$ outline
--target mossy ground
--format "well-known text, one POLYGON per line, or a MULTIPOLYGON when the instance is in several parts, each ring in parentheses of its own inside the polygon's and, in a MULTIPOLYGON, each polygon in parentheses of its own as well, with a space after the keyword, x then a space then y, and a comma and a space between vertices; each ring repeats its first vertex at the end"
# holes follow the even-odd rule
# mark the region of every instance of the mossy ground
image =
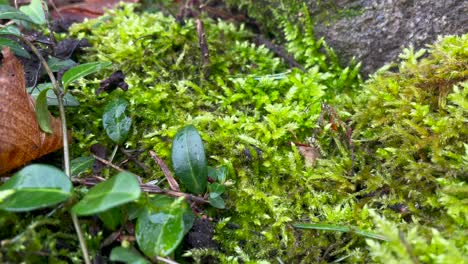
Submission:
MULTIPOLYGON (((207 212, 215 218, 216 227, 215 237, 220 250, 192 250, 191 254, 195 260, 207 255, 214 256, 220 263, 254 263, 262 261, 293 263, 359 262, 426 263, 462 263, 467 260, 468 250, 466 246, 468 207, 466 203, 468 168, 467 94, 468 35, 445 38, 435 45, 425 59, 418 58, 421 54, 406 50, 396 73, 382 71, 362 85, 357 66, 341 67, 322 41, 314 38, 310 17, 304 12, 299 23, 292 23, 278 16, 278 25, 285 37, 285 47, 306 70, 289 69, 286 63, 264 47, 252 44, 253 34, 241 26, 205 18, 204 22, 210 50, 210 65, 202 66, 194 21, 188 20, 184 25, 161 13, 135 13, 133 5, 126 5, 101 17, 76 26, 71 30, 74 36, 87 38, 92 45, 82 62, 100 60, 113 62, 113 69, 93 79, 87 79, 76 85, 72 92, 80 101, 81 107, 68 110, 74 136, 73 157, 87 155, 90 146, 96 142, 113 147, 103 131, 101 118, 104 107, 112 98, 121 97, 130 101, 130 114, 133 120, 132 132, 124 147, 143 151, 139 157, 151 170, 146 174, 137 166, 127 163, 124 167, 143 176, 145 181, 164 177, 147 153, 154 149, 166 162, 170 160, 171 141, 178 129, 192 123, 202 135, 210 166, 228 165, 231 171, 230 179, 234 182, 225 197, 227 209, 207 212), (390 242, 367 240, 355 234, 293 229, 292 223, 307 222, 351 226, 380 233, 388 237, 390 242), (127 92, 116 90, 109 94, 94 95, 101 79, 118 68, 125 73, 129 88, 127 92), (307 145, 321 156, 312 167, 298 149, 299 143, 307 145)), ((117 155, 116 162, 126 158, 117 155)))
MULTIPOLYGON (((152 170, 145 180, 163 177, 146 153, 150 148, 169 161, 171 140, 178 129, 188 124, 194 124, 202 135, 212 167, 223 164, 229 165, 234 183, 227 196, 227 209, 213 213, 218 222, 215 238, 221 247, 221 252, 193 251, 191 255, 212 254, 225 261, 251 261, 280 259, 287 262, 328 262, 340 259, 348 262, 413 258, 435 261, 439 258, 466 259, 466 191, 467 93, 465 88, 467 72, 467 36, 447 38, 435 46, 428 58, 421 60, 408 49, 397 73, 380 72, 360 88, 356 67, 342 68, 319 50, 322 46, 308 29, 283 21, 282 26, 286 41, 285 46, 306 69, 289 71, 285 63, 265 48, 250 44, 251 33, 241 27, 220 21, 204 20, 210 49, 210 76, 205 76, 198 49, 196 31, 191 20, 182 26, 173 19, 161 14, 135 14, 131 6, 126 6, 102 18, 74 27, 73 32, 77 37, 85 37, 93 44, 86 59, 112 61, 115 68, 125 71, 130 89, 126 93, 119 91, 96 97, 97 79, 84 81, 76 92, 84 106, 76 110, 73 121, 77 146, 74 153, 83 153, 91 143, 110 143, 101 132, 101 106, 114 97, 124 97, 131 102, 131 114, 134 121, 132 136, 125 144, 127 148, 144 150, 141 158, 152 170), (398 239, 389 243, 367 242, 357 235, 330 232, 293 230, 291 223, 306 222, 352 225, 369 231, 377 228, 374 221, 383 216, 390 221, 391 230, 377 229, 392 238, 400 231, 408 240, 398 239), (308 166, 294 142, 310 144, 322 153, 315 167, 308 166), (444 242, 451 246, 442 250, 433 244, 444 242), (409 246, 416 246, 414 252, 397 250, 409 246), (267 74, 279 74, 281 78, 273 78, 267 74), (351 145, 348 133, 353 128, 351 145), (92 121, 83 124, 82 118, 92 121), (417 227, 418 235, 411 233, 417 227)), ((376 220, 379 228, 387 220, 376 220)), ((301 20, 306 24, 310 22, 306 15, 301 20)))

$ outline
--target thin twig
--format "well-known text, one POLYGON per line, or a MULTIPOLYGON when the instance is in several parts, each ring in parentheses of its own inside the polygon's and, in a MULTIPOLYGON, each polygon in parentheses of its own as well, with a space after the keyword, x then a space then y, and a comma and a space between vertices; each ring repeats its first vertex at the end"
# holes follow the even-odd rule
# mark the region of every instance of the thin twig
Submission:
MULTIPOLYGON (((188 200, 191 200, 200 203, 209 203, 209 201, 197 196, 185 193, 179 191, 167 190, 161 189, 159 186, 147 184, 140 184, 141 189, 146 192, 153 193, 162 194, 174 197, 184 197, 188 200)), ((116 165, 104 159, 93 154, 93 157, 104 164, 113 168, 120 172, 124 171, 125 170, 116 165)), ((94 182, 79 181, 77 182, 88 186, 93 186, 98 183, 94 182)), ((141 178, 140 176, 136 175, 137 177, 141 178)))
MULTIPOLYGON (((62 130, 63 146, 64 158, 64 166, 66 175, 70 178, 71 176, 70 162, 69 149, 67 128, 65 110, 63 102, 63 98, 64 94, 61 89, 60 86, 47 63, 44 58, 33 44, 25 37, 21 36, 22 41, 28 45, 36 56, 38 57, 47 73, 53 85, 53 89, 56 95, 58 100, 59 108, 62 130)), ((71 217, 78 237, 84 260, 86 264, 91 264, 91 263, 83 234, 81 230, 77 216, 71 212, 71 217)))
MULTIPOLYGON (((210 202, 205 199, 191 194, 176 191, 168 190, 163 189, 158 186, 150 184, 140 184, 141 190, 148 193, 159 194, 165 195, 178 198, 179 197, 185 197, 187 200, 195 202, 199 204, 207 204, 210 202)), ((72 182, 76 184, 79 184, 90 187, 94 186, 105 180, 95 177, 89 177, 91 178, 79 179, 73 179, 72 182)), ((105 159, 104 162, 108 162, 105 159)), ((118 166, 113 165, 116 167, 118 166)))
POLYGON ((205 33, 203 21, 197 17, 196 21, 196 25, 198 37, 199 46, 201 53, 202 65, 205 77, 205 78, 209 76, 210 72, 210 65, 209 50, 206 38, 206 33, 205 33))
POLYGON ((120 150, 128 159, 132 161, 137 165, 143 169, 144 171, 148 173, 150 170, 144 163, 139 160, 134 156, 130 153, 128 153, 132 151, 127 151, 123 148, 120 149, 120 150))
POLYGON ((168 181, 169 184, 171 189, 174 191, 180 191, 180 188, 177 182, 173 176, 171 172, 168 167, 163 160, 159 157, 157 155, 154 151, 149 151, 149 152, 151 156, 156 162, 159 166, 163 172, 163 173, 168 181))
POLYGON ((93 157, 97 160, 105 164, 106 165, 111 167, 115 169, 120 172, 126 171, 125 170, 116 165, 115 165, 109 161, 98 156, 93 154, 93 157))
POLYGON ((50 12, 48 11, 48 7, 46 1, 42 0, 44 1, 41 1, 42 8, 45 18, 47 26, 49 32, 49 36, 51 43, 52 41, 52 47, 55 54, 56 44, 57 43, 50 24, 51 18, 50 12))

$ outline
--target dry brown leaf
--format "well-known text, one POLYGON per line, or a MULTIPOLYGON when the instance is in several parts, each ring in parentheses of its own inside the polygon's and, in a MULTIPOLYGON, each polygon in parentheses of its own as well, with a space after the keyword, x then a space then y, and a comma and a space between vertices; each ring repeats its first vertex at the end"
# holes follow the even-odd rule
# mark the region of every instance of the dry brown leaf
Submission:
POLYGON ((2 64, 0 68, 0 175, 13 169, 21 166, 32 160, 36 159, 53 151, 60 149, 63 145, 60 119, 51 117, 53 134, 46 134, 40 130, 35 114, 35 106, 34 99, 26 92, 24 72, 22 65, 9 48, 2 48, 3 57, 2 64))
POLYGON ((306 167, 314 167, 317 159, 320 157, 320 153, 315 147, 311 146, 303 145, 299 145, 298 147, 299 151, 304 158, 306 167))
POLYGON ((62 18, 76 22, 80 22, 87 18, 95 18, 100 16, 104 14, 105 9, 110 9, 121 2, 137 3, 139 0, 87 0, 80 3, 65 5, 52 12, 52 17, 57 18, 63 17, 62 18))

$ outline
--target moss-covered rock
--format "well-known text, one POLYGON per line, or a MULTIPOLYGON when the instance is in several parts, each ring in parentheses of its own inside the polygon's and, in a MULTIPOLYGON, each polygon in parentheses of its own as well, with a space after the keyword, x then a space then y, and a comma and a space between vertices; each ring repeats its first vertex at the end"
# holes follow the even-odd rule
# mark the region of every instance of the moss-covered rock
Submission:
MULTIPOLYGON (((172 18, 159 14, 137 14, 129 4, 98 19, 75 26, 72 31, 75 36, 87 38, 92 45, 86 60, 105 60, 114 62, 114 69, 124 70, 129 87, 128 92, 115 91, 110 94, 95 96, 99 83, 98 79, 83 81, 73 92, 83 104, 70 115, 75 137, 74 154, 81 155, 94 143, 112 144, 102 131, 102 108, 111 98, 122 97, 131 101, 130 112, 134 122, 132 133, 124 147, 143 150, 140 158, 152 169, 145 180, 164 177, 148 155, 148 150, 155 150, 164 160, 169 160, 171 141, 178 129, 188 124, 195 125, 204 140, 210 166, 229 165, 234 183, 226 197, 228 209, 211 213, 217 218, 216 238, 221 250, 193 250, 192 256, 212 255, 224 262, 249 262, 280 259, 286 263, 323 263, 341 259, 351 263, 386 259, 394 244, 423 245, 434 234, 441 238, 437 243, 449 240, 460 256, 467 254, 464 244, 466 224, 466 169, 467 113, 466 102, 467 36, 448 38, 436 45, 431 55, 421 62, 410 51, 406 52, 399 73, 381 72, 358 91, 359 79, 356 67, 341 68, 330 55, 320 53, 323 43, 315 40, 311 31, 286 21, 280 23, 287 41, 286 47, 305 68, 305 72, 295 69, 288 69, 286 64, 264 47, 253 45, 250 41, 252 34, 241 27, 220 21, 204 20, 210 53, 210 76, 206 75, 201 61, 194 22, 189 20, 183 27, 172 18), (295 230, 291 224, 295 222, 308 222, 355 226, 368 231, 375 228, 374 218, 380 227, 388 220, 403 232, 418 227, 417 241, 393 241, 387 245, 373 242, 367 247, 364 239, 352 233, 295 230), (297 147, 299 142, 322 158, 316 160, 297 147), (385 216, 385 220, 371 214, 385 216)), ((447 256, 447 252, 434 250, 429 253, 417 251, 416 259, 432 258, 432 253, 447 256)), ((381 228, 381 232, 395 240, 394 231, 381 228)), ((310 26, 310 18, 306 14, 299 19, 310 26)), ((128 169, 144 174, 130 164, 128 169)))

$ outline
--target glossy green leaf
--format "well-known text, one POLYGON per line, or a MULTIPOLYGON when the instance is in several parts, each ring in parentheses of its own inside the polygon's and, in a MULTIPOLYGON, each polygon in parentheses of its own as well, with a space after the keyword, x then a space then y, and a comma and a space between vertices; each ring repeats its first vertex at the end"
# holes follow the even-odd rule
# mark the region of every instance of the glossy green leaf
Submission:
MULTIPOLYGON (((27 88, 28 93, 34 98, 37 99, 37 97, 40 93, 41 92, 46 89, 51 89, 47 91, 47 105, 52 106, 58 106, 58 101, 57 97, 52 89, 52 84, 50 83, 42 83, 33 88, 27 88)), ((73 96, 68 92, 67 92, 63 98, 63 102, 65 106, 79 106, 79 103, 75 97, 73 96)))
POLYGON ((72 185, 69 179, 64 172, 52 166, 39 164, 34 164, 26 167, 14 174, 12 178, 10 179, 0 187, 0 193, 7 194, 0 203, 0 209, 19 212, 24 211, 28 211, 53 205, 67 200, 71 195, 72 189, 72 185))
POLYGON ((207 165, 204 148, 202 140, 195 127, 191 125, 189 125, 180 130, 175 136, 172 147, 172 164, 175 172, 175 176, 179 178, 181 183, 192 193, 197 194, 203 194, 206 189, 208 173, 207 165))
POLYGON ((129 103, 125 99, 118 98, 108 104, 105 108, 103 116, 103 125, 106 132, 110 139, 112 139, 115 143, 120 144, 124 142, 128 135, 131 125, 132 121, 130 117, 126 116, 125 111, 129 103))
POLYGON ((65 72, 62 78, 63 87, 66 89, 70 83, 88 75, 97 72, 110 66, 113 63, 107 62, 92 62, 90 63, 82 64, 74 67, 70 69, 65 72))
POLYGON ((225 186, 221 184, 217 183, 213 183, 209 185, 210 197, 215 195, 216 193, 218 197, 219 196, 223 193, 225 192, 225 186))
MULTIPOLYGON (((20 11, 21 11, 29 17, 35 24, 42 25, 46 23, 46 19, 42 5, 41 0, 32 0, 29 5, 25 5, 20 7, 20 11)), ((47 7, 47 5, 44 6, 47 7)))
POLYGON ((19 10, 7 5, 0 5, 0 19, 10 19, 21 20, 33 23, 35 22, 27 15, 19 10))
POLYGON ((47 62, 52 72, 57 72, 63 69, 72 67, 78 64, 74 61, 70 59, 63 60, 55 57, 50 57, 47 62))
POLYGON ((227 166, 222 166, 217 169, 217 181, 220 183, 225 183, 228 177, 229 171, 227 166))
POLYGON ((389 239, 382 235, 375 233, 358 229, 358 228, 339 225, 321 224, 301 223, 297 223, 299 224, 293 224, 293 227, 301 229, 305 229, 324 230, 328 231, 347 232, 351 232, 365 237, 379 240, 388 241, 388 240, 389 239))
POLYGON ((71 176, 77 176, 82 173, 92 168, 95 161, 96 160, 92 157, 88 157, 80 157, 75 159, 71 161, 70 165, 71 169, 71 176))
POLYGON ((97 185, 90 189, 83 199, 72 208, 73 212, 78 215, 90 215, 99 213, 109 209, 138 199, 141 193, 140 186, 135 175, 125 171, 120 173, 108 180, 97 185))
POLYGON ((0 35, 7 35, 20 36, 21 34, 21 33, 17 26, 13 25, 9 25, 5 27, 0 29, 0 35))
POLYGON ((208 199, 210 204, 211 205, 216 208, 220 209, 224 209, 225 207, 225 202, 224 200, 219 194, 215 193, 210 193, 210 195, 208 199))
POLYGON ((48 112, 47 100, 46 96, 49 89, 43 89, 39 94, 36 100, 35 105, 35 110, 36 118, 41 129, 43 131, 47 133, 52 134, 53 130, 49 110, 48 112))
POLYGON ((216 181, 217 181, 217 169, 211 166, 207 166, 207 173, 208 177, 216 181))
POLYGON ((4 38, 0 38, 0 48, 7 47, 9 47, 16 55, 27 58, 31 58, 30 54, 17 42, 10 39, 4 38))
POLYGON ((149 210, 139 216, 137 222, 135 233, 136 239, 140 249, 146 256, 153 258, 156 256, 166 256, 170 254, 175 250, 182 240, 184 236, 185 225, 184 222, 184 215, 188 207, 183 197, 173 201, 170 205, 158 210, 149 210))
POLYGON ((105 227, 111 230, 115 231, 118 227, 118 226, 122 224, 123 220, 123 218, 122 211, 120 207, 114 207, 98 214, 99 219, 103 222, 105 227))
POLYGON ((136 250, 128 248, 120 247, 116 247, 112 249, 110 256, 110 260, 113 261, 123 262, 127 264, 149 264, 150 262, 140 255, 136 250))

